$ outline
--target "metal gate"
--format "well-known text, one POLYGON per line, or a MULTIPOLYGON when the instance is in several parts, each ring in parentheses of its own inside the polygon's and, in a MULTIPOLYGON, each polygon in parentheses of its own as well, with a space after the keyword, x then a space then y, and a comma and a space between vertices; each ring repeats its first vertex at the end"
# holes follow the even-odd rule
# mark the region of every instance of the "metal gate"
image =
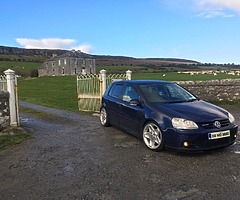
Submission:
POLYGON ((78 75, 77 78, 77 84, 78 102, 78 106, 79 110, 84 111, 95 111, 99 109, 100 101, 100 82, 99 75, 95 75, 78 75))
POLYGON ((112 74, 106 75, 106 71, 101 69, 100 74, 79 75, 77 77, 77 84, 78 102, 78 106, 79 110, 84 111, 92 111, 94 112, 99 111, 101 102, 101 98, 105 91, 107 86, 113 81, 116 80, 120 80, 124 79, 129 80, 131 79, 131 71, 127 71, 126 74, 112 74))
POLYGON ((6 76, 4 75, 0 75, 0 91, 7 92, 7 83, 6 76))

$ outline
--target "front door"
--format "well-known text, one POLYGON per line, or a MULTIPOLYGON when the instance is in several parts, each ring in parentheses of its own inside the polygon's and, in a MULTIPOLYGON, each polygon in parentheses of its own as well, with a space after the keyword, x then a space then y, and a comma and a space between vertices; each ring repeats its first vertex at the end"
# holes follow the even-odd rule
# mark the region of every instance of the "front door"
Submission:
POLYGON ((137 100, 139 99, 139 96, 135 89, 131 86, 126 85, 124 88, 123 95, 123 100, 121 108, 121 122, 120 120, 121 125, 126 131, 131 133, 137 136, 140 134, 141 134, 141 124, 140 122, 141 120, 144 116, 143 108, 142 108, 138 105, 130 105, 130 101, 134 99, 137 100))

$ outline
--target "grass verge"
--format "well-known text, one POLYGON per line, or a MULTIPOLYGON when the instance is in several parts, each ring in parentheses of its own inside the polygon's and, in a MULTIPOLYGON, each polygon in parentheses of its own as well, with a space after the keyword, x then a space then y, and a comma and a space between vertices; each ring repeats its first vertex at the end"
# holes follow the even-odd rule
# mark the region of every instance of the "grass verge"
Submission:
POLYGON ((28 139, 31 138, 31 133, 27 132, 25 129, 18 127, 14 128, 7 128, 0 132, 0 150, 3 149, 19 144, 28 139))
POLYGON ((55 120, 56 118, 57 117, 53 115, 45 112, 36 110, 34 109, 28 108, 21 106, 19 108, 20 112, 22 112, 28 115, 34 115, 36 117, 48 120, 55 120))

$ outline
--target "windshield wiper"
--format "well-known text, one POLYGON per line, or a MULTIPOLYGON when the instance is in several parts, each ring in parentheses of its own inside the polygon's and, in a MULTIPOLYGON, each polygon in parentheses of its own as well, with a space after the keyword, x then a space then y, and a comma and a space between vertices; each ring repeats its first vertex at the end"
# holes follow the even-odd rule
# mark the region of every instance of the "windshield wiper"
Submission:
POLYGON ((171 102, 166 102, 171 104, 174 103, 184 103, 188 101, 169 101, 171 102))

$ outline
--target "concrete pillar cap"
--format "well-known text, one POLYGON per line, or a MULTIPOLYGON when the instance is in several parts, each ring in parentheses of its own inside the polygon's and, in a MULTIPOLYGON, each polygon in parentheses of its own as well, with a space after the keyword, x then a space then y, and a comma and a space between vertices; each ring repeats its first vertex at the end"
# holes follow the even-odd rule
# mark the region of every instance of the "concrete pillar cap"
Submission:
POLYGON ((10 69, 7 70, 3 72, 7 75, 10 74, 8 75, 12 74, 16 74, 14 73, 16 72, 10 69))

